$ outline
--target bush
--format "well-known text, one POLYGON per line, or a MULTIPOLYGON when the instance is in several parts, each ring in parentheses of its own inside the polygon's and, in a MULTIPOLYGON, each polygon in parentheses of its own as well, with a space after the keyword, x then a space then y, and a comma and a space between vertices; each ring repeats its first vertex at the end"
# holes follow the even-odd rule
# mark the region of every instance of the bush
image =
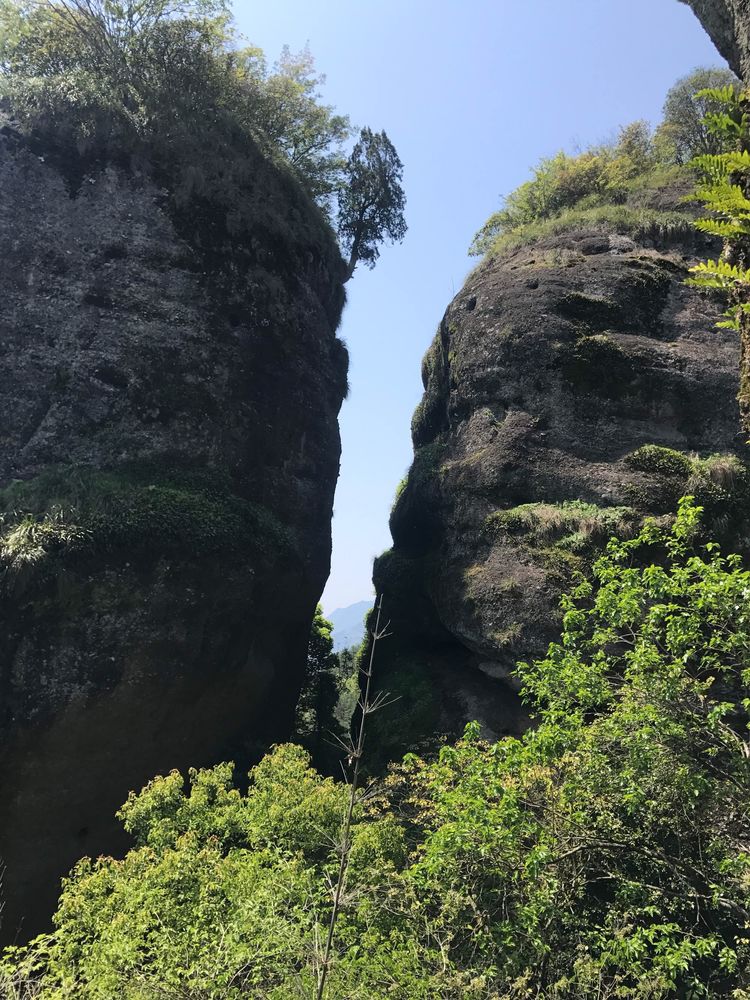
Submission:
POLYGON ((631 537, 640 520, 639 515, 630 507, 600 507, 595 504, 582 501, 566 501, 560 504, 530 503, 507 510, 498 511, 488 517, 485 526, 492 537, 504 533, 524 536, 535 546, 552 544, 575 551, 589 550, 602 543, 615 534, 621 537, 631 537))
POLYGON ((641 471, 671 476, 688 477, 692 471, 693 464, 690 458, 683 453, 665 447, 653 445, 644 445, 627 456, 625 460, 632 468, 641 471))

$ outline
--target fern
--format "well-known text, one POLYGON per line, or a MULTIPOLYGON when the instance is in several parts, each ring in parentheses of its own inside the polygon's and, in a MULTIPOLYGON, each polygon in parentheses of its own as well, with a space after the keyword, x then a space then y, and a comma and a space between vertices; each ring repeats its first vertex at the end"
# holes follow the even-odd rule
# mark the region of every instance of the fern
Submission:
POLYGON ((719 105, 719 110, 714 110, 707 112, 703 119, 704 123, 713 134, 719 136, 737 145, 747 132, 748 121, 744 105, 744 95, 736 90, 731 84, 720 88, 709 88, 698 91, 694 96, 698 99, 704 99, 719 105))
POLYGON ((720 184, 700 185, 695 189, 695 197, 702 201, 707 208, 730 218, 750 216, 750 202, 739 185, 734 183, 725 182, 720 184))
POLYGON ((693 194, 713 216, 696 220, 695 226, 698 230, 721 238, 724 242, 723 258, 700 263, 691 269, 691 276, 686 283, 694 287, 721 292, 729 296, 731 304, 717 324, 718 328, 739 330, 742 318, 750 313, 750 270, 726 260, 729 254, 736 255, 750 239, 750 200, 746 193, 750 188, 750 153, 746 147, 750 142, 750 128, 746 111, 747 95, 736 92, 732 86, 699 91, 696 97, 712 99, 720 108, 705 115, 703 120, 710 131, 732 142, 738 148, 731 152, 696 157, 691 163, 702 177, 693 194))
POLYGON ((730 288, 739 283, 750 284, 750 271, 722 260, 710 260, 694 265, 690 272, 697 276, 687 279, 688 284, 706 286, 703 281, 710 281, 714 287, 730 288))

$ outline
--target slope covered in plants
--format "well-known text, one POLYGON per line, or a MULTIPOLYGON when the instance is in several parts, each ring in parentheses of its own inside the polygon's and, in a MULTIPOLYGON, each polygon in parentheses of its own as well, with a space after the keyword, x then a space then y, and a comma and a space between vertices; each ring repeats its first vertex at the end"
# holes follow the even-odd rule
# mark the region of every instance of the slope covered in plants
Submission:
MULTIPOLYGON (((747 598, 750 577, 737 556, 722 558, 716 545, 702 540, 699 509, 686 500, 670 532, 650 521, 632 541, 610 542, 592 577, 564 598, 562 638, 539 661, 520 667, 524 698, 539 719, 524 737, 484 743, 475 725, 430 761, 410 755, 360 801, 355 814, 349 870, 328 979, 328 997, 438 1000, 602 997, 622 1000, 746 996, 750 981, 747 929, 750 912, 748 891, 750 627, 747 598)), ((348 789, 313 772, 301 747, 279 746, 252 771, 246 795, 233 788, 231 765, 191 773, 189 790, 178 773, 156 779, 124 805, 119 816, 136 843, 124 859, 83 860, 65 884, 52 933, 24 951, 7 953, 0 980, 14 997, 32 989, 39 1000, 180 997, 281 1000, 316 994, 348 789)))

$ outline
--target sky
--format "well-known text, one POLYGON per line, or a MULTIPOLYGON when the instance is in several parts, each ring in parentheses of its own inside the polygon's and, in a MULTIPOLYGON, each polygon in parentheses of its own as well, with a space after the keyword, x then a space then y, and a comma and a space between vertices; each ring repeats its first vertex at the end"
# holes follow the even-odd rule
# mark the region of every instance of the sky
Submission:
POLYGON ((372 559, 391 544, 387 521, 395 489, 411 463, 410 419, 421 396, 420 363, 446 308, 477 261, 466 254, 473 235, 508 193, 525 180, 536 161, 561 149, 572 151, 614 136, 619 126, 640 118, 657 123, 668 87, 696 66, 725 65, 688 7, 672 0, 304 0, 234 0, 239 31, 274 59, 286 43, 294 52, 309 44, 318 70, 327 76, 323 99, 351 117, 354 125, 386 130, 403 161, 408 233, 403 244, 384 248, 374 271, 359 267, 347 287, 348 301, 339 333, 351 351, 350 392, 341 412, 342 459, 334 509, 332 570, 322 601, 326 613, 370 597, 372 559))

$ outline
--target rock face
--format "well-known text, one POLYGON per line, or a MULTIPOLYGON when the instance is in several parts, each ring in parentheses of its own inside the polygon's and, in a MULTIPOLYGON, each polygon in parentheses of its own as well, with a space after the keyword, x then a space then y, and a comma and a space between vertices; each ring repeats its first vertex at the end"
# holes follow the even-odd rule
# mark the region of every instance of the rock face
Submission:
POLYGON ((489 736, 520 732, 528 722, 509 674, 517 661, 543 654, 560 629, 559 597, 576 570, 585 570, 600 545, 613 533, 632 534, 646 515, 672 512, 680 496, 691 491, 704 503, 715 525, 736 532, 746 495, 743 440, 736 401, 739 347, 734 332, 716 330, 717 306, 683 283, 689 263, 706 252, 686 227, 665 244, 589 228, 548 237, 479 265, 451 304, 423 361, 424 396, 413 419, 414 463, 397 496, 391 518, 393 548, 375 561, 374 579, 392 635, 378 646, 378 681, 399 700, 376 717, 370 743, 386 757, 404 749, 404 732, 412 746, 438 732, 453 734, 477 718, 489 736))
POLYGON ((750 80, 750 5, 747 0, 681 0, 691 7, 721 54, 727 61, 734 72, 743 80, 750 80))
POLYGON ((252 241, 186 241, 159 188, 148 176, 102 166, 71 188, 70 178, 6 126, 0 139, 0 603, 0 858, 5 868, 2 934, 6 941, 38 931, 53 911, 60 878, 79 857, 121 848, 114 812, 129 793, 157 773, 232 758, 244 764, 272 741, 287 737, 303 674, 310 621, 329 571, 331 510, 340 454, 337 414, 346 389, 347 352, 335 335, 343 302, 343 266, 333 238, 314 205, 292 179, 250 148, 243 209, 255 221, 252 241))

